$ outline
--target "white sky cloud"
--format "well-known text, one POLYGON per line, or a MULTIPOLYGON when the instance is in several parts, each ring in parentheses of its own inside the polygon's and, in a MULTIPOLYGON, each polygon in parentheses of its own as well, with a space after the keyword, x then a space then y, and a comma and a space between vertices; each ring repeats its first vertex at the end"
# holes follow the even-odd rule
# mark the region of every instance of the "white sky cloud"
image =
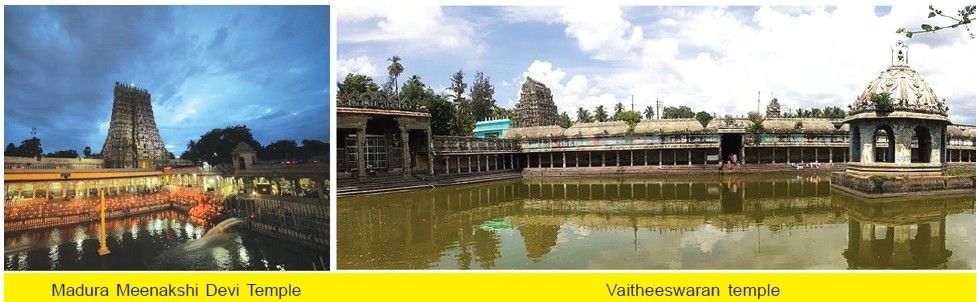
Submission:
MULTIPOLYGON (((696 110, 741 114, 757 108, 756 99, 759 90, 764 106, 771 96, 777 96, 787 108, 835 106, 845 107, 875 77, 889 65, 890 46, 903 37, 894 33, 895 29, 906 24, 925 23, 926 6, 895 6, 888 15, 877 17, 873 7, 842 6, 830 12, 819 7, 794 10, 776 10, 768 7, 758 8, 748 20, 720 8, 692 9, 676 8, 670 16, 646 27, 655 32, 642 37, 641 26, 624 20, 624 11, 606 7, 594 13, 594 19, 586 21, 572 13, 564 14, 567 33, 576 40, 581 51, 591 54, 593 59, 606 59, 610 56, 624 61, 623 68, 610 68, 582 75, 595 90, 614 95, 600 104, 609 106, 634 94, 636 101, 649 106, 659 97, 669 105, 688 105, 696 110)), ((965 112, 950 112, 965 118, 964 122, 972 122, 974 96, 975 60, 973 54, 975 43, 962 31, 937 33, 950 41, 939 41, 939 46, 931 46, 911 40, 911 65, 923 74, 939 96, 950 101, 951 108, 962 107, 965 112)), ((575 108, 592 93, 567 93, 556 100, 559 106, 575 108)), ((560 67, 550 66, 557 72, 560 67)))
POLYGON ((337 7, 340 26, 365 22, 372 26, 349 26, 358 30, 349 32, 337 38, 341 41, 352 42, 377 42, 394 41, 405 42, 404 46, 408 48, 434 50, 439 50, 475 47, 481 47, 474 43, 472 26, 465 20, 446 16, 440 7, 416 5, 407 5, 403 6, 389 5, 361 6, 347 5, 337 7), (428 46, 424 48, 411 46, 419 46, 412 43, 421 43, 428 46))
MULTIPOLYGON (((471 65, 471 58, 418 58, 408 63, 435 87, 444 86, 452 70, 496 68, 490 77, 509 80, 513 85, 497 84, 499 105, 512 106, 526 75, 543 82, 553 91, 555 103, 573 117, 578 106, 592 111, 598 104, 610 108, 619 100, 628 105, 633 94, 637 109, 653 105, 658 98, 668 106, 687 105, 697 111, 741 115, 757 108, 757 92, 764 107, 771 97, 777 97, 786 109, 848 105, 866 85, 890 64, 890 48, 897 40, 906 40, 910 46, 910 65, 921 73, 939 97, 947 99, 953 122, 974 124, 975 88, 972 82, 977 76, 977 43, 962 29, 920 35, 908 40, 894 29, 929 22, 927 5, 897 5, 881 17, 873 6, 801 7, 691 7, 619 8, 607 5, 580 7, 508 7, 494 9, 456 9, 447 13, 439 8, 339 8, 341 48, 344 44, 371 47, 363 41, 388 41, 385 50, 369 54, 374 58, 389 56, 392 48, 433 52, 474 54, 480 67, 471 65), (522 45, 545 45, 552 48, 526 48, 522 45), (553 25, 562 29, 562 35, 553 35, 553 25), (360 24, 354 28, 342 30, 343 24, 360 24)), ((340 68, 352 69, 358 57, 341 57, 340 68)), ((939 4, 948 11, 967 2, 939 4)))
POLYGON ((337 59, 337 64, 338 74, 336 75, 339 80, 345 79, 346 75, 352 73, 365 75, 374 78, 377 76, 377 66, 371 62, 370 58, 364 55, 360 55, 352 58, 341 58, 337 59))

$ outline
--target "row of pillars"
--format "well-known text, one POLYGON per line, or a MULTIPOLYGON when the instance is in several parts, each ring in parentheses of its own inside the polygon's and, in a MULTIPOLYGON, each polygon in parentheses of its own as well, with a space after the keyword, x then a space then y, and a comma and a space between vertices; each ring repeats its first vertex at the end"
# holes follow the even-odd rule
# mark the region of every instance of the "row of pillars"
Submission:
POLYGON ((708 164, 708 157, 711 149, 694 149, 701 152, 696 152, 692 149, 671 149, 665 150, 660 149, 656 150, 601 151, 572 152, 530 153, 525 154, 526 168, 592 167, 621 166, 624 161, 627 166, 644 165, 657 165, 661 166, 666 164, 674 166, 681 164, 687 165, 700 164, 708 164), (701 161, 692 160, 694 154, 701 155, 701 161), (657 156, 653 162, 649 160, 652 154, 657 156), (612 164, 608 164, 608 153, 612 153, 610 159, 612 164), (680 153, 685 153, 683 158, 679 158, 680 153), (670 162, 666 162, 666 157, 671 158, 670 162), (594 159, 599 159, 599 163, 594 163, 594 159), (549 160, 544 167, 544 160, 549 160), (640 156, 640 161, 635 159, 640 156))
POLYGON ((481 154, 477 155, 447 155, 443 156, 444 166, 443 170, 445 175, 461 173, 484 172, 514 170, 520 166, 519 159, 515 154, 481 154), (454 162, 454 169, 450 166, 454 162))
POLYGON ((840 162, 848 162, 848 154, 847 150, 838 150, 836 153, 835 149, 846 149, 844 148, 784 148, 772 147, 770 148, 755 148, 747 149, 753 151, 749 160, 744 159, 744 163, 788 163, 786 164, 795 163, 835 163, 835 154, 841 155, 840 162), (783 154, 786 158, 782 161, 778 161, 778 154, 783 154), (823 155, 827 155, 827 161, 822 161, 823 155), (809 161, 809 156, 813 154, 813 159, 809 161), (812 153, 810 149, 814 149, 812 153), (765 158, 764 154, 768 155, 765 158))
POLYGON ((975 162, 975 150, 958 150, 948 149, 948 162, 975 162))
POLYGON ((70 181, 50 182, 27 184, 7 184, 4 189, 5 196, 17 196, 24 199, 41 198, 62 198, 69 197, 69 192, 71 192, 71 197, 92 197, 97 196, 97 190, 105 190, 106 194, 112 195, 116 195, 128 192, 136 192, 143 189, 153 189, 159 187, 163 183, 157 180, 147 180, 144 178, 138 178, 137 181, 124 181, 118 182, 114 181, 102 182, 74 182, 70 181))

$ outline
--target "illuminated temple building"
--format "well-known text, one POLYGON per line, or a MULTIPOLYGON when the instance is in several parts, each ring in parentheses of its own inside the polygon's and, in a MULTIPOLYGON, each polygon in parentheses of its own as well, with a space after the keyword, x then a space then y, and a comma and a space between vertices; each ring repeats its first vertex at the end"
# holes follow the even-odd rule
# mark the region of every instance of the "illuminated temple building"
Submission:
POLYGON ((220 219, 241 218, 250 230, 309 246, 316 250, 325 251, 329 243, 329 165, 327 161, 314 160, 298 162, 257 161, 254 150, 247 146, 237 146, 230 155, 235 165, 225 164, 190 166, 171 165, 153 116, 149 91, 130 85, 115 83, 112 117, 101 158, 4 157, 4 179, 5 231, 41 229, 96 221, 99 217, 96 204, 102 191, 108 199, 133 201, 141 205, 116 203, 105 211, 108 219, 121 218, 163 209, 192 212, 190 207, 221 208, 225 210, 206 217, 213 222, 220 219), (163 196, 170 199, 146 206, 147 196, 163 196), (212 200, 216 204, 200 205, 197 200, 212 200), (59 212, 70 206, 74 210, 68 214, 59 212))

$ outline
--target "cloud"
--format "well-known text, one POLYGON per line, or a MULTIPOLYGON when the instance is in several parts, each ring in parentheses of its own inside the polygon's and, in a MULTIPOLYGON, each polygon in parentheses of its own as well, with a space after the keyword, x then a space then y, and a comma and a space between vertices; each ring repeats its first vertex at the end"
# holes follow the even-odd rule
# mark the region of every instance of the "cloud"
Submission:
POLYGON ((345 78, 347 74, 360 74, 375 78, 377 75, 377 66, 371 62, 370 58, 364 55, 360 55, 352 58, 342 58, 337 60, 337 69, 339 70, 337 77, 340 81, 345 78))
POLYGON ((337 17, 342 31, 338 38, 342 42, 358 43, 395 41, 403 47, 417 51, 471 49, 481 47, 474 41, 472 26, 465 20, 446 16, 441 7, 413 5, 406 6, 386 5, 364 6, 349 5, 338 7, 337 17))
MULTIPOLYGON (((591 14, 574 14, 575 8, 564 9, 564 25, 568 35, 576 40, 579 50, 597 60, 618 59, 622 64, 585 73, 591 87, 620 98, 633 94, 640 103, 653 104, 655 99, 663 99, 667 105, 689 105, 697 110, 739 114, 756 109, 757 92, 764 103, 772 96, 777 96, 787 108, 834 106, 844 107, 853 100, 870 81, 889 65, 889 47, 896 41, 904 38, 894 33, 895 29, 906 24, 925 23, 926 6, 897 6, 883 16, 877 16, 873 7, 843 6, 830 10, 819 7, 792 9, 761 7, 748 14, 735 13, 723 8, 666 8, 662 14, 669 17, 645 21, 628 21, 623 10, 606 7, 591 14)), ((971 82, 975 75, 974 42, 964 31, 948 31, 909 41, 913 58, 910 64, 923 74, 939 96, 948 99, 955 122, 972 123, 975 93, 971 82)))
MULTIPOLYGON (((151 92, 156 122, 165 143, 181 149, 169 150, 179 155, 188 138, 195 138, 211 129, 240 124, 248 125, 261 143, 284 138, 301 139, 327 139, 329 123, 297 121, 291 125, 254 119, 250 109, 259 105, 281 111, 324 107, 328 102, 329 77, 328 8, 324 6, 299 7, 89 6, 22 6, 5 8, 5 107, 4 134, 7 142, 18 143, 28 136, 31 128, 36 127, 46 151, 91 147, 97 152, 104 142, 111 113, 113 82, 135 83, 151 92)), ((318 117, 328 117, 328 111, 322 110, 318 117)))
POLYGON ((575 38, 581 50, 593 53, 594 58, 603 60, 622 59, 626 58, 631 50, 635 48, 643 38, 643 30, 641 26, 634 26, 622 17, 620 8, 607 5, 595 5, 593 6, 569 7, 561 10, 561 16, 566 25, 566 32, 568 36, 575 38))

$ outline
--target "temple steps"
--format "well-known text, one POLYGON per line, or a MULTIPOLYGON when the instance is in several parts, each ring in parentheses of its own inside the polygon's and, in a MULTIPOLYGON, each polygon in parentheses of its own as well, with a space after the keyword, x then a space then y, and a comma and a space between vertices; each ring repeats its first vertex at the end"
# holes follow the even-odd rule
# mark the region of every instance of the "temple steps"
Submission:
POLYGON ((516 178, 521 177, 521 173, 516 171, 493 171, 491 172, 440 175, 435 176, 427 175, 419 175, 407 177, 402 175, 371 177, 363 180, 357 179, 343 179, 337 182, 337 187, 336 192, 337 196, 343 196, 381 193, 438 187, 443 186, 476 183, 516 178))

